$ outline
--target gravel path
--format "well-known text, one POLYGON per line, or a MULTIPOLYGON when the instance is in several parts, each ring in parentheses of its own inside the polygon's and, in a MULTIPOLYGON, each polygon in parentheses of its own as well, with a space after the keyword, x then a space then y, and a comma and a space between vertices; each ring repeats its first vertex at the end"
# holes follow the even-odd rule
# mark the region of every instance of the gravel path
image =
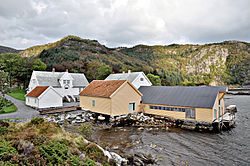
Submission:
POLYGON ((32 108, 25 105, 24 101, 22 101, 12 98, 11 96, 5 95, 5 98, 9 100, 15 104, 18 109, 16 112, 12 113, 4 114, 0 114, 0 119, 15 118, 20 118, 20 120, 25 121, 37 116, 39 116, 39 112, 32 108))

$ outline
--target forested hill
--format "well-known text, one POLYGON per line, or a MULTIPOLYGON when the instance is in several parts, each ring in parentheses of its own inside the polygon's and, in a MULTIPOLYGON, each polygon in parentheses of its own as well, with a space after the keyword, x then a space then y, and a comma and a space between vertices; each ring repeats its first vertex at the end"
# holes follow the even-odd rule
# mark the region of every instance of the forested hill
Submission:
POLYGON ((19 51, 20 50, 16 50, 16 49, 4 46, 0 46, 0 54, 3 53, 18 53, 19 51))
POLYGON ((160 77, 162 85, 183 85, 222 84, 241 85, 250 83, 250 44, 245 42, 233 41, 228 41, 220 43, 207 44, 203 45, 189 45, 191 44, 182 45, 174 44, 166 46, 156 46, 138 45, 131 48, 119 48, 113 49, 100 44, 99 41, 83 39, 73 36, 68 36, 54 43, 32 47, 20 52, 20 55, 24 57, 39 57, 47 66, 47 70, 51 70, 53 67, 60 71, 64 71, 67 69, 72 72, 84 72, 88 79, 102 79, 112 72, 119 72, 126 71, 129 69, 133 71, 144 71, 146 74, 151 73, 160 77))

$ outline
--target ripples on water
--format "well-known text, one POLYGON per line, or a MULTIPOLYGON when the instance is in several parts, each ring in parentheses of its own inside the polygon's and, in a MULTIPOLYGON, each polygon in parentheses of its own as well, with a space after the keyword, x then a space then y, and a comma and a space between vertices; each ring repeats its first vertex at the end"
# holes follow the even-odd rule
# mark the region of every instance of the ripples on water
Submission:
POLYGON ((138 152, 149 153, 158 158, 158 165, 215 165, 250 165, 250 113, 250 96, 226 96, 226 105, 235 104, 237 105, 238 111, 236 115, 236 127, 228 131, 215 134, 209 133, 202 133, 178 129, 174 131, 139 131, 135 129, 127 128, 126 131, 118 130, 98 132, 94 137, 98 143, 102 143, 111 146, 119 145, 119 151, 125 153, 134 153, 138 152), (138 142, 135 146, 129 147, 127 145, 134 142, 138 142))

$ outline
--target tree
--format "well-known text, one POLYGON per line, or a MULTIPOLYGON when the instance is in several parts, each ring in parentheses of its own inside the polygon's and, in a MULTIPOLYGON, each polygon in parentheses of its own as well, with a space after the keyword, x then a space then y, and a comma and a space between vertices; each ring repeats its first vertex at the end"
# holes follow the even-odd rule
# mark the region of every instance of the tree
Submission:
POLYGON ((112 70, 110 66, 104 64, 98 68, 97 71, 97 75, 96 79, 101 80, 105 79, 110 73, 111 75, 112 70))
POLYGON ((147 76, 152 83, 153 85, 160 86, 161 85, 161 81, 160 76, 151 74, 147 74, 147 76))
POLYGON ((41 71, 42 70, 46 70, 47 67, 48 66, 39 59, 35 59, 32 66, 32 70, 37 70, 41 71))
POLYGON ((8 80, 7 81, 8 74, 5 72, 1 70, 0 71, 0 92, 3 96, 4 97, 7 90, 8 80))

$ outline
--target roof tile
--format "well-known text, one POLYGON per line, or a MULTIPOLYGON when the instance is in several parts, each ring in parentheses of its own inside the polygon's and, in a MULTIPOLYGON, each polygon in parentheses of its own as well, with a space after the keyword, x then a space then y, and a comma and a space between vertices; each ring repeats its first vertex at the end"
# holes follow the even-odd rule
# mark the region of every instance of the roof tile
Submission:
POLYGON ((84 88, 80 94, 80 96, 85 96, 102 97, 109 97, 125 82, 127 81, 125 80, 93 80, 85 89, 84 88))
POLYGON ((50 86, 38 86, 35 88, 25 96, 32 97, 38 97, 46 90, 48 90, 46 89, 50 86))

